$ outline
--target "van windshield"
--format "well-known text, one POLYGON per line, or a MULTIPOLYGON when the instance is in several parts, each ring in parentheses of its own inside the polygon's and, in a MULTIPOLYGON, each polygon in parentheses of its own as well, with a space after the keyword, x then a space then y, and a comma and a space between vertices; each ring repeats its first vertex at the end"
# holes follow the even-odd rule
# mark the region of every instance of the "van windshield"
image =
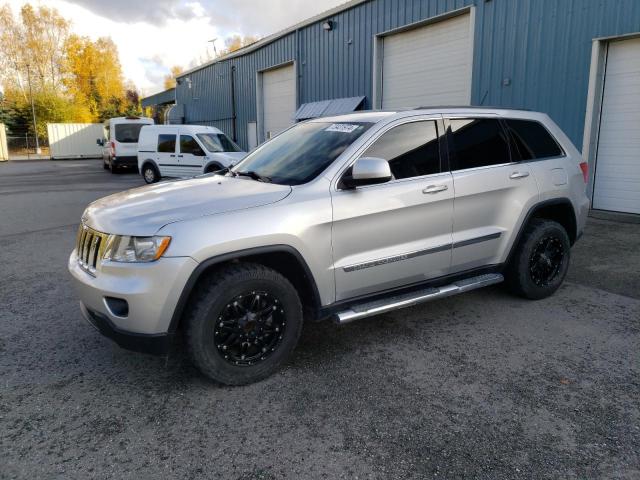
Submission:
POLYGON ((249 173, 252 177, 269 179, 272 183, 287 185, 299 185, 309 182, 318 176, 330 165, 353 143, 366 131, 371 127, 371 123, 358 122, 340 123, 318 122, 311 122, 297 125, 274 138, 250 154, 246 158, 233 168, 232 172, 240 175, 249 173))
POLYGON ((122 143, 137 143, 139 138, 141 128, 146 125, 141 123, 128 123, 124 124, 115 124, 115 141, 122 143))
POLYGON ((223 134, 207 133, 205 134, 197 134, 198 139, 202 142, 207 151, 212 153, 225 152, 239 152, 241 151, 240 147, 223 134))

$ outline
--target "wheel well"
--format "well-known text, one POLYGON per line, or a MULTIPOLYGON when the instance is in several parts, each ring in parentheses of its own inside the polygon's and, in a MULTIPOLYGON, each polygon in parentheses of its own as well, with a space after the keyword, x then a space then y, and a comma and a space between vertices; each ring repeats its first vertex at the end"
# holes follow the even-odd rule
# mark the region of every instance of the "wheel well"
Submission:
POLYGON ((157 166, 154 161, 150 160, 145 160, 142 165, 141 171, 142 170, 146 167, 144 166, 150 165, 157 171, 155 172, 159 172, 159 170, 157 166))
POLYGON ((534 218, 551 220, 556 222, 563 226, 569 237, 572 246, 576 240, 577 234, 576 218, 572 205, 568 202, 561 202, 543 205, 535 209, 530 219, 534 218))
POLYGON ((222 170, 224 167, 218 163, 216 162, 211 162, 213 163, 209 163, 205 168, 205 173, 210 173, 215 171, 222 170))
POLYGON ((320 303, 319 296, 315 282, 308 267, 302 258, 297 252, 286 250, 271 250, 261 251, 255 251, 240 252, 234 256, 227 256, 212 259, 208 262, 203 262, 200 269, 196 271, 187 284, 174 313, 169 330, 174 331, 179 328, 184 310, 189 303, 193 292, 197 291, 196 286, 226 266, 236 263, 244 262, 249 263, 257 263, 273 269, 287 278, 298 292, 305 311, 305 316, 310 315, 309 319, 315 319, 315 314, 320 310, 320 303))

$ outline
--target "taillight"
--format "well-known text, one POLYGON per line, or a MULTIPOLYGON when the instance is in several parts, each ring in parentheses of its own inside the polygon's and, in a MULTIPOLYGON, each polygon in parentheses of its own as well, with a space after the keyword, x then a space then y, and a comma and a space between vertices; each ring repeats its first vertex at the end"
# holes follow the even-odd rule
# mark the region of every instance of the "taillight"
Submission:
POLYGON ((583 162, 579 165, 583 174, 584 184, 588 183, 588 175, 589 177, 588 170, 588 164, 587 162, 583 162))
POLYGON ((113 141, 110 142, 111 156, 115 156, 115 142, 113 141))

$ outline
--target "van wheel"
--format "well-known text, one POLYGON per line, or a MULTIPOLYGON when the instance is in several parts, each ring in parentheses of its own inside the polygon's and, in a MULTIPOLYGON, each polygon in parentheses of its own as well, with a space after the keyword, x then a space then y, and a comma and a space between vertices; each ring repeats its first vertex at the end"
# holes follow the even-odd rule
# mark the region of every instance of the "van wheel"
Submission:
POLYGON ((111 158, 109 161, 109 168, 112 174, 116 174, 119 173, 119 169, 115 164, 114 166, 113 161, 111 158))
POLYGON ((203 374, 217 382, 228 385, 242 385, 259 381, 274 373, 289 356, 296 346, 302 329, 303 319, 302 305, 296 290, 288 280, 276 271, 261 265, 247 263, 233 265, 219 270, 198 285, 185 317, 187 348, 194 363, 203 374))
POLYGON ((570 259, 570 241, 566 230, 557 222, 541 219, 534 219, 527 226, 513 258, 506 272, 506 283, 512 292, 523 297, 536 300, 545 298, 553 294, 561 285, 568 270, 570 259))
POLYGON ((142 169, 142 175, 146 183, 149 184, 155 183, 160 180, 160 176, 157 170, 153 165, 149 164, 145 164, 142 169))

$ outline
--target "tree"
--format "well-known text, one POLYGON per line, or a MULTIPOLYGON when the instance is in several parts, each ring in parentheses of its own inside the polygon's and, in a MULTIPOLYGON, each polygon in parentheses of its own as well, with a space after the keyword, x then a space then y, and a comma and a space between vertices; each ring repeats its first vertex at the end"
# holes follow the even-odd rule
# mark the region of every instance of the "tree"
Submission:
POLYGON ((177 65, 170 68, 170 73, 164 77, 164 89, 167 90, 176 87, 176 77, 184 71, 182 67, 177 65))
POLYGON ((221 55, 226 55, 258 41, 258 38, 254 36, 247 36, 233 35, 225 40, 225 47, 221 53, 221 55))
POLYGON ((60 89, 63 73, 64 45, 69 34, 69 22, 59 15, 57 10, 41 5, 36 8, 27 3, 20 10, 19 17, 15 19, 9 5, 3 5, 0 9, 0 43, 2 47, 0 54, 0 79, 5 87, 18 89, 22 96, 27 100, 28 96, 27 74, 30 69, 33 90, 40 90, 48 88, 60 89))
POLYGON ((66 59, 65 64, 66 77, 64 83, 69 94, 78 102, 88 106, 95 119, 102 120, 107 112, 119 111, 123 105, 127 104, 127 90, 125 86, 116 46, 110 38, 100 38, 94 42, 88 38, 75 35, 70 35, 65 44, 66 59))

